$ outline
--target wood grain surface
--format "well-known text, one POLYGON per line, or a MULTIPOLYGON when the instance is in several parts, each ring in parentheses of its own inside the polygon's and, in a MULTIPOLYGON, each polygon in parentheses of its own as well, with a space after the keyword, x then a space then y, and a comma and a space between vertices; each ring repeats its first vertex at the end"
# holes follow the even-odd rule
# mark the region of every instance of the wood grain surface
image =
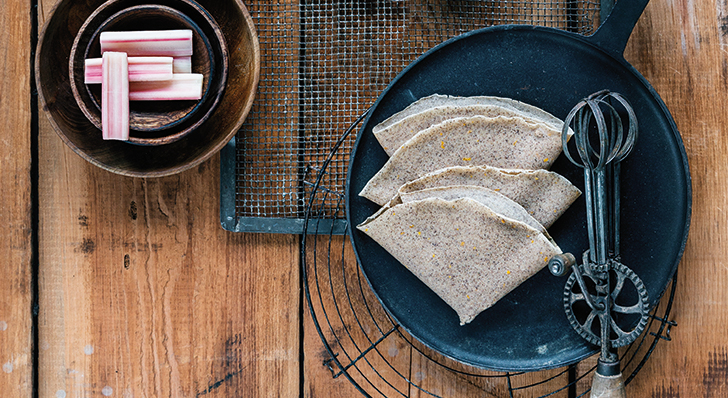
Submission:
POLYGON ((726 181, 728 170, 728 137, 726 133, 728 114, 724 101, 728 96, 728 3, 724 0, 653 0, 648 5, 632 36, 625 56, 652 84, 671 111, 685 144, 691 170, 693 193, 692 225, 686 249, 679 271, 678 289, 672 316, 678 325, 672 332, 673 341, 659 346, 653 357, 627 390, 632 396, 663 398, 690 397, 722 397, 728 395, 728 243, 723 236, 728 226, 728 185, 726 181))
POLYGON ((31 95, 30 86, 31 76, 29 67, 31 58, 31 18, 29 1, 3 2, 0 6, 0 31, 5 34, 0 46, 0 128, 0 219, 3 225, 0 241, 0 394, 4 397, 31 397, 33 384, 32 329, 32 312, 31 305, 33 293, 32 273, 31 168, 31 95))
MULTIPOLYGON (((0 244, 0 396, 7 397, 267 397, 359 397, 354 385, 343 376, 334 378, 326 362, 330 360, 302 298, 298 236, 228 233, 219 227, 219 157, 178 175, 155 179, 128 178, 106 172, 81 159, 60 141, 41 110, 38 116, 38 271, 37 370, 33 365, 31 163, 30 2, 4 2, 0 7, 0 27, 4 33, 0 101, 0 217, 4 222, 0 244)), ((659 343, 652 357, 626 389, 631 398, 723 397, 728 395, 728 243, 724 237, 728 224, 728 139, 725 131, 728 115, 724 102, 728 95, 728 0, 651 0, 631 37, 625 56, 652 84, 670 109, 684 140, 691 168, 693 187, 693 219, 687 247, 679 272, 677 294, 671 316, 678 324, 671 332, 672 341, 659 343)), ((410 369, 406 376, 434 391, 453 392, 462 397, 507 397, 503 383, 452 375, 434 367, 406 342, 407 336, 396 331, 384 337, 371 359, 394 361, 410 369)), ((413 397, 428 396, 415 388, 375 381, 377 389, 413 397)), ((352 279, 356 266, 348 243, 341 241, 342 267, 352 279)), ((562 374, 552 384, 519 392, 518 397, 538 396, 564 383, 562 374)), ((556 374, 561 370, 520 376, 512 380, 520 386, 556 374)), ((38 23, 43 24, 57 0, 38 1, 38 23)), ((579 375, 590 368, 586 363, 576 370, 579 375)), ((374 317, 386 320, 385 314, 374 311, 374 317)), ((374 300, 365 290, 360 299, 374 300)), ((342 286, 328 286, 339 293, 342 286)), ((566 390, 554 396, 568 397, 566 390)), ((361 373, 355 380, 364 383, 361 373)))
MULTIPOLYGON (((179 175, 156 179, 136 179, 108 173, 84 161, 61 142, 45 117, 41 114, 39 140, 40 197, 39 344, 38 389, 39 397, 286 397, 299 395, 300 293, 297 237, 289 235, 260 235, 228 233, 219 226, 219 156, 179 175)), ((42 3, 41 24, 52 6, 52 1, 42 3)))

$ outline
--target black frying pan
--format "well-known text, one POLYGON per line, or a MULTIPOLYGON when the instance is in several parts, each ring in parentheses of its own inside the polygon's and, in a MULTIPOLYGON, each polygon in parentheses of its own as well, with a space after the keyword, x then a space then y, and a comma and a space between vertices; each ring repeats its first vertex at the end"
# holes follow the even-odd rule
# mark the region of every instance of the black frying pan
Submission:
MULTIPOLYGON (((426 345, 461 362, 483 368, 507 371, 528 371, 557 367, 576 362, 596 352, 597 348, 584 341, 569 325, 561 302, 566 278, 558 278, 543 270, 465 326, 460 326, 455 312, 376 243, 354 227, 378 210, 378 205, 357 195, 388 158, 372 134, 372 127, 419 98, 435 93, 465 96, 492 95, 513 98, 538 106, 561 118, 581 99, 594 92, 607 89, 621 93, 633 104, 641 129, 635 149, 622 164, 622 262, 634 270, 646 284, 652 306, 657 303, 677 267, 687 239, 691 205, 691 185, 686 154, 678 131, 666 107, 649 83, 624 59, 622 54, 632 29, 649 0, 619 0, 610 16, 593 36, 586 37, 550 28, 527 26, 500 26, 474 31, 445 42, 429 51, 405 69, 378 98, 358 136, 351 158, 346 191, 346 206, 352 243, 358 260, 373 290, 384 306, 403 328, 426 345)), ((549 231, 564 251, 579 255, 588 248, 583 198, 578 200, 549 231)), ((582 172, 561 156, 551 169, 564 175, 583 190, 582 172)))

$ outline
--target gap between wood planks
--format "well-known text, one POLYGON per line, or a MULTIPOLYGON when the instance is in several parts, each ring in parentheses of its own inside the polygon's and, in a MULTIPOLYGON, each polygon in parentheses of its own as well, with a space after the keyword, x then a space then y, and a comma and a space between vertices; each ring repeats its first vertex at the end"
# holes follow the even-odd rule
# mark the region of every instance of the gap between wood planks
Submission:
POLYGON ((30 40, 30 58, 29 62, 30 76, 30 111, 31 116, 30 131, 30 141, 31 161, 30 168, 31 224, 31 325, 32 331, 31 362, 32 398, 39 398, 39 357, 38 353, 39 345, 39 329, 38 325, 39 305, 39 196, 39 147, 38 143, 39 135, 39 114, 37 88, 35 82, 35 57, 39 31, 38 16, 38 0, 30 0, 30 17, 31 21, 30 40))

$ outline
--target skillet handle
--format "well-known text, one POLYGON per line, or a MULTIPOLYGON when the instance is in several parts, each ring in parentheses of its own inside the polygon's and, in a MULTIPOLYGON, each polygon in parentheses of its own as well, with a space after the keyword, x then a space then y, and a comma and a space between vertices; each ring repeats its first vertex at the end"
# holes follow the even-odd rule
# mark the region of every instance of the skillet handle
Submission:
POLYGON ((617 55, 621 57, 634 27, 641 15, 649 0, 617 0, 613 7, 612 11, 594 34, 586 38, 586 39, 607 52, 617 55))

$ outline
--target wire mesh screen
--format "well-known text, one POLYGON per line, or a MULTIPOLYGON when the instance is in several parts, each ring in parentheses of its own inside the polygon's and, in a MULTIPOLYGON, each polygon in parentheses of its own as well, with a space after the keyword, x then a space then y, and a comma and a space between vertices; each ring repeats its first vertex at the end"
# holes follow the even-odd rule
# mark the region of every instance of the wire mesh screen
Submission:
MULTIPOLYGON (((256 1, 247 4, 256 25, 260 43, 261 59, 260 81, 255 103, 244 125, 222 156, 221 222, 226 229, 238 231, 300 233, 303 214, 310 194, 311 183, 334 144, 353 121, 373 104, 379 94, 397 74, 424 52, 447 39, 472 30, 497 24, 527 24, 548 26, 583 34, 591 34, 599 24, 600 0, 502 0, 498 1, 436 0, 322 0, 307 2, 256 1)), ((349 152, 356 135, 350 135, 331 163, 323 185, 342 191, 345 183, 349 152)), ((314 207, 320 210, 319 219, 343 219, 344 213, 332 203, 314 207)))

